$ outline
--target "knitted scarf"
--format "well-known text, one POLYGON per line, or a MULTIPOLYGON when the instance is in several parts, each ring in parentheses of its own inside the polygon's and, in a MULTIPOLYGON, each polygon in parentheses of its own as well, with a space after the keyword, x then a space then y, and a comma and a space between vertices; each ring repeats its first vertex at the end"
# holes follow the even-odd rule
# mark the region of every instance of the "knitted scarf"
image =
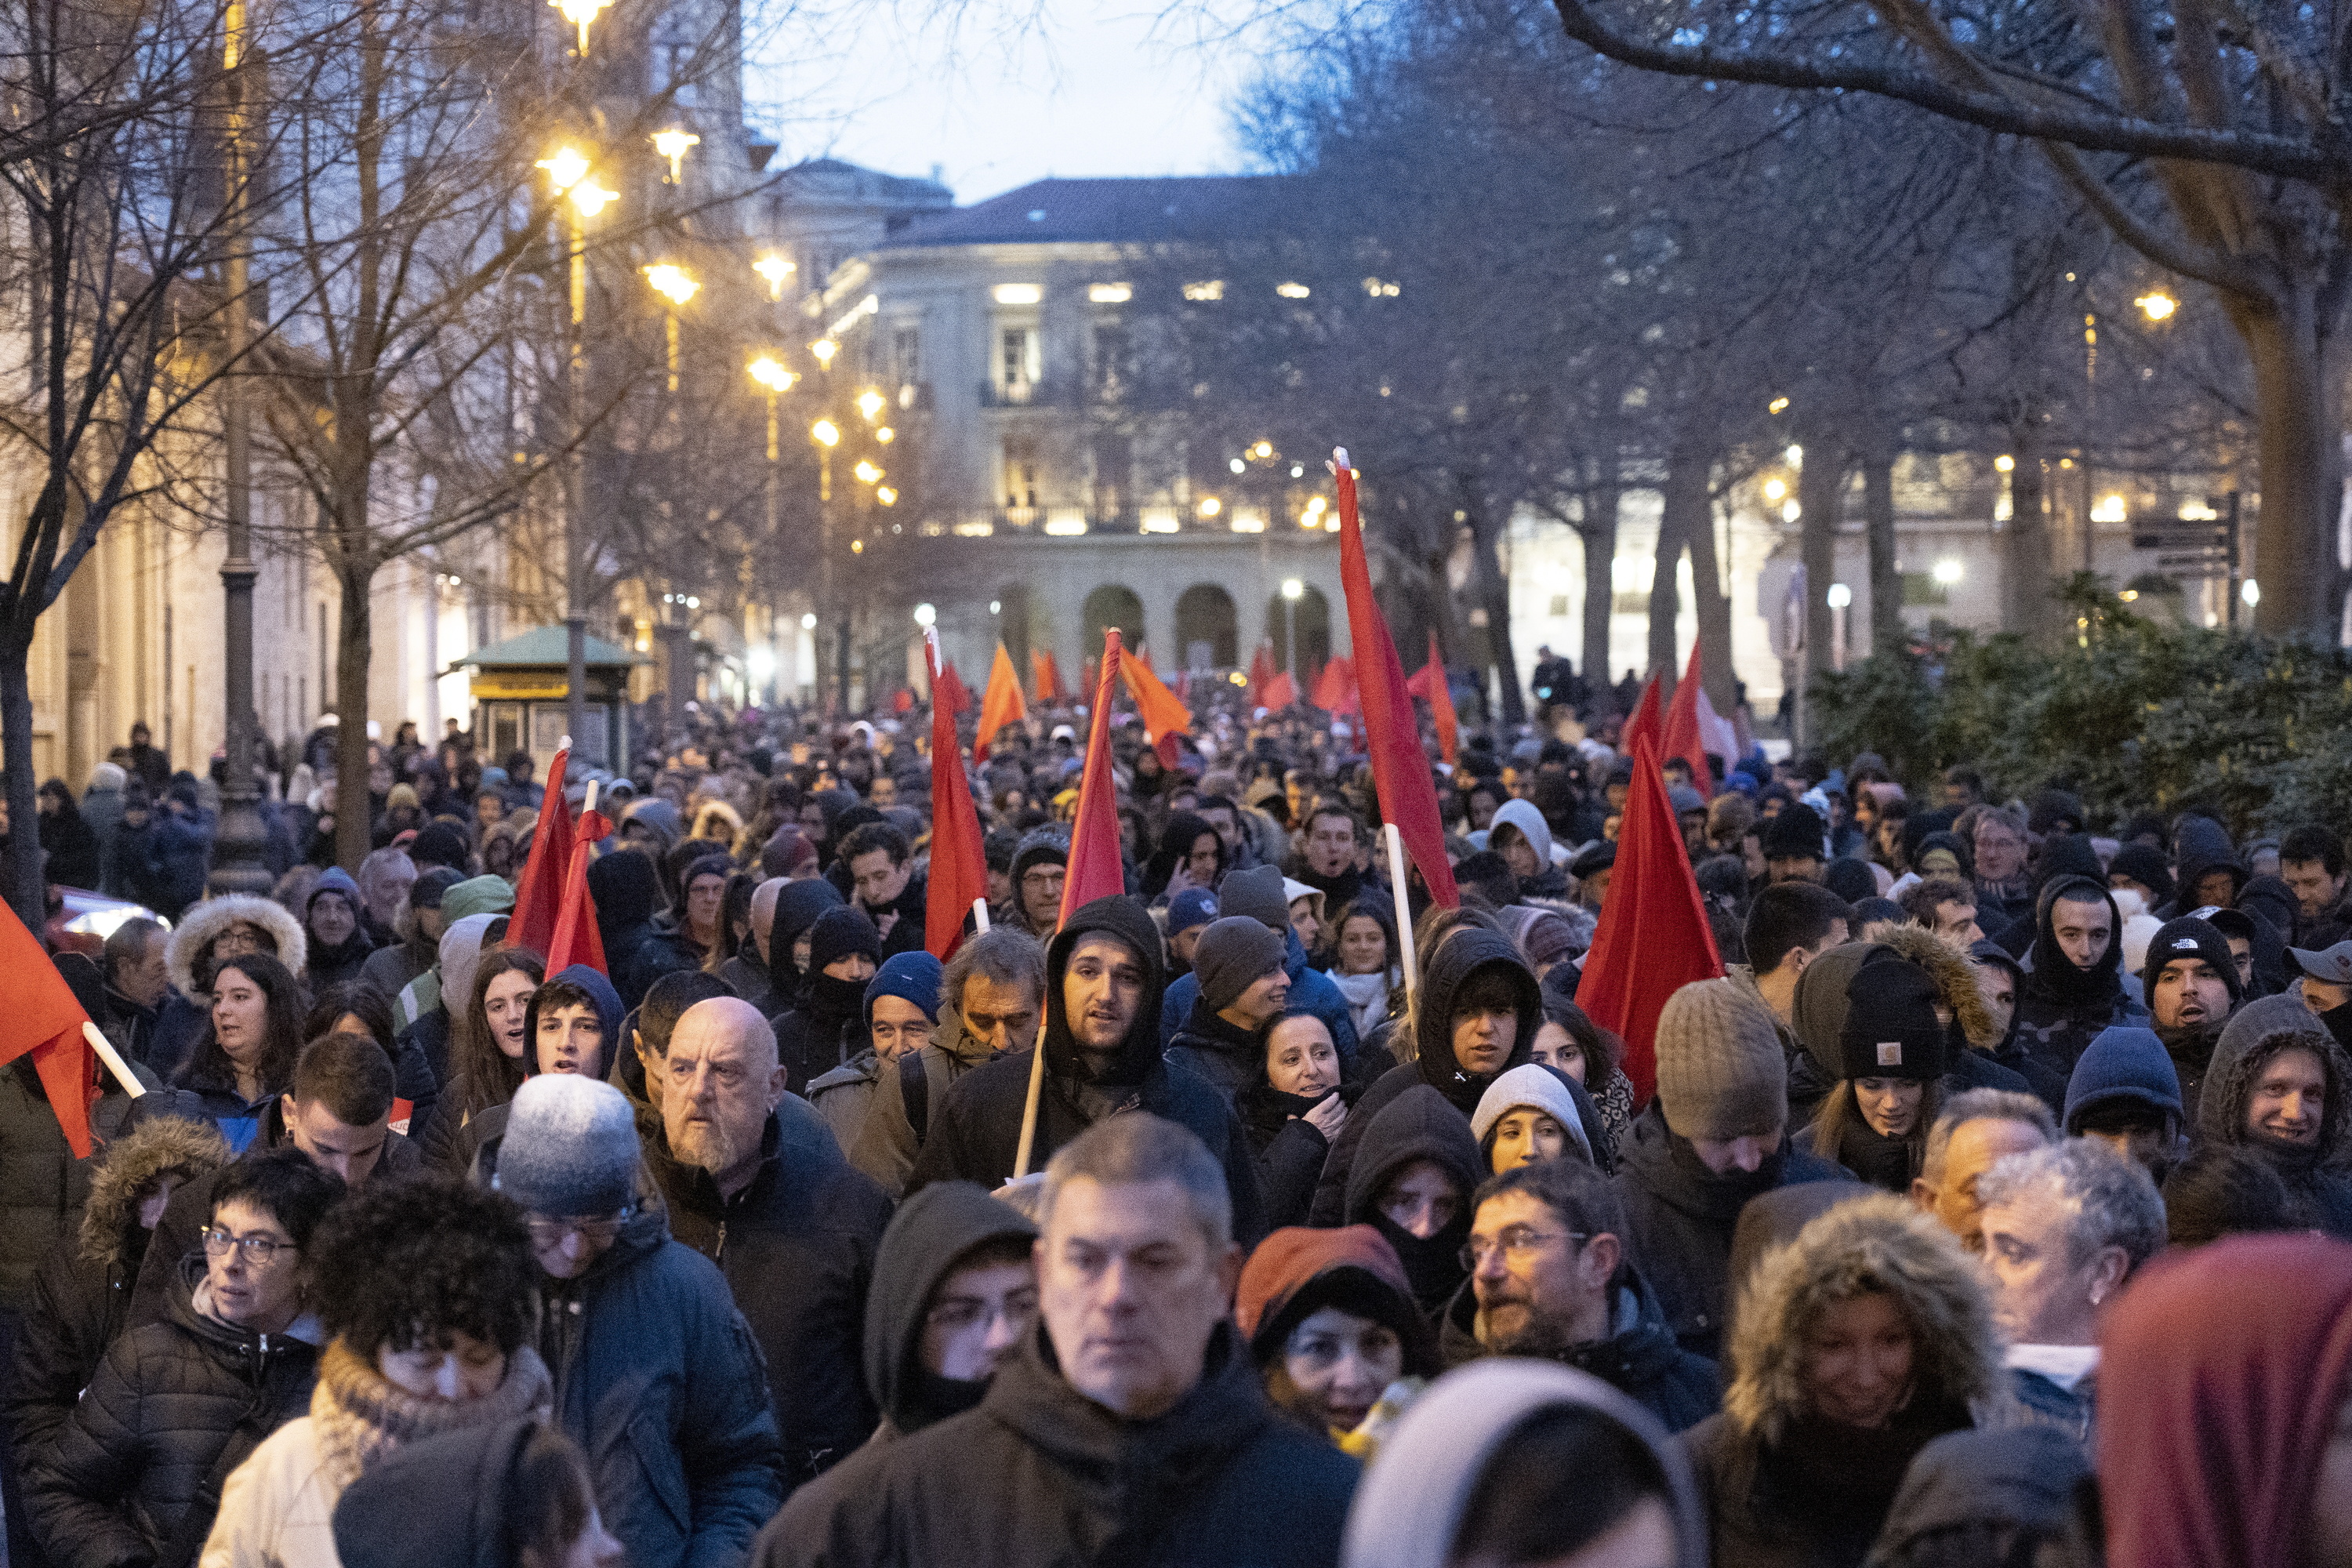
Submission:
POLYGON ((318 1434, 325 1468, 339 1489, 348 1486, 379 1458, 401 1446, 455 1430, 489 1425, 530 1415, 545 1415, 552 1405, 551 1379, 542 1361, 530 1346, 520 1347, 509 1357, 506 1375, 497 1389, 478 1399, 453 1401, 416 1396, 389 1383, 370 1359, 360 1356, 338 1337, 322 1352, 310 1413, 318 1434))

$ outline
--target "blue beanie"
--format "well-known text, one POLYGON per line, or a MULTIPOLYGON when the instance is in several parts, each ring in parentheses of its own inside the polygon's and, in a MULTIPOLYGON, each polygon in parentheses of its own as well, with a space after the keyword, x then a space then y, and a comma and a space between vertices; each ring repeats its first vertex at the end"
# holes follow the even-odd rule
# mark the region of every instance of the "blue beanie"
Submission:
POLYGON ((882 996, 892 996, 913 1003, 921 1010, 927 1021, 936 1025, 939 996, 944 970, 939 959, 921 950, 891 955, 877 971, 864 993, 864 1018, 870 1029, 874 1003, 882 996))
POLYGON ((1167 934, 1171 938, 1184 931, 1211 922, 1219 918, 1220 911, 1215 894, 1207 889, 1193 888, 1181 890, 1170 900, 1167 909, 1167 934))
POLYGON ((2080 1132, 2079 1118, 2109 1104, 2124 1103, 2163 1110, 2178 1118, 2184 1113, 2177 1069, 2161 1039, 2149 1028, 2117 1025, 2105 1029, 2092 1040, 2076 1064, 2067 1086, 2063 1126, 2070 1136, 2080 1132))

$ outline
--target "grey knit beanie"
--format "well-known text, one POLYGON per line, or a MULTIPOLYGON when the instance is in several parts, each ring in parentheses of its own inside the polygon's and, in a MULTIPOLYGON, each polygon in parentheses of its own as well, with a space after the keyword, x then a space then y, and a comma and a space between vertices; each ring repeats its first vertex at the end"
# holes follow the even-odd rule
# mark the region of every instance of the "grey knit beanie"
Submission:
POLYGON ((1728 978, 1687 984, 1673 994, 1661 1011, 1655 1033, 1657 1096, 1670 1131, 1686 1139, 1727 1140, 1745 1136, 1766 1136, 1785 1126, 1787 1118, 1787 1068, 1772 1016, 1761 1002, 1728 978))
POLYGON ((1202 934, 1192 961, 1200 984, 1200 996, 1212 1011, 1221 1011, 1234 1003, 1258 980, 1283 968, 1287 952, 1285 941, 1253 916, 1229 916, 1212 922, 1202 934))
POLYGON ((631 1205, 636 1191, 640 1148, 629 1101, 611 1084, 578 1074, 556 1073, 530 1076, 517 1091, 498 1155, 495 1186, 523 1208, 552 1218, 611 1215, 631 1205))
POLYGON ((1225 917, 1246 916, 1258 920, 1267 928, 1280 933, 1289 929, 1289 900, 1285 892, 1283 876, 1278 867, 1268 866, 1229 873, 1217 889, 1219 906, 1225 917))

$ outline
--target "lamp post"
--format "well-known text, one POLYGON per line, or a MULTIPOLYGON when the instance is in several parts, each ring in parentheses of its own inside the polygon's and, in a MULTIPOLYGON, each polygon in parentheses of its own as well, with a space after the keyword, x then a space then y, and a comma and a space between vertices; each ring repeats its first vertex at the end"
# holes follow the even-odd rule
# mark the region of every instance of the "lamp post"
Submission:
POLYGON ((699 136, 678 128, 670 128, 655 133, 650 139, 659 155, 668 162, 670 171, 664 183, 676 185, 682 184, 682 166, 684 158, 689 150, 699 143, 699 136))
POLYGON ((779 401, 781 395, 790 390, 799 378, 771 355, 763 355, 751 363, 747 368, 753 380, 765 390, 766 403, 765 538, 771 550, 776 548, 780 533, 781 454, 779 401))
POLYGON ((551 0, 566 20, 575 26, 578 31, 578 58, 584 59, 589 52, 589 32, 591 22, 614 0, 551 0))
MULTIPOLYGON (((579 447, 584 403, 585 360, 584 326, 587 289, 586 221, 619 197, 590 177, 591 161, 576 150, 566 145, 536 165, 546 171, 567 212, 570 323, 567 410, 570 442, 565 467, 565 555, 568 732, 577 740, 586 739, 585 687, 586 540, 583 516, 584 477, 579 447)), ((578 19, 584 56, 588 21, 595 9, 589 5, 578 19)))
POLYGON ((772 303, 780 303, 784 281, 796 268, 796 264, 780 254, 772 252, 761 256, 753 264, 753 269, 767 284, 772 303))
MULTIPOLYGON (((699 291, 700 284, 680 266, 669 263, 657 263, 642 268, 649 284, 667 302, 665 313, 667 391, 675 395, 679 387, 679 333, 677 310, 699 291)), ((676 419, 676 405, 671 405, 670 417, 676 419)))
MULTIPOLYGON (((843 437, 839 426, 829 418, 820 418, 811 426, 811 437, 819 448, 820 463, 820 596, 827 614, 834 613, 835 596, 831 500, 832 452, 843 437)), ((846 612, 841 614, 837 637, 835 699, 845 708, 848 692, 850 630, 846 612)), ((821 672, 823 661, 821 647, 817 662, 821 672)), ((819 356, 829 363, 830 353, 819 356)), ((822 679, 816 683, 822 695, 822 679)))
POLYGON ((253 594, 257 570, 251 557, 250 427, 242 383, 249 331, 247 310, 248 264, 244 229, 246 108, 244 102, 247 11, 242 0, 231 0, 225 17, 224 68, 227 89, 226 192, 223 224, 227 312, 224 345, 227 369, 223 378, 226 552, 220 573, 225 595, 225 722, 222 810, 207 885, 212 893, 267 895, 273 882, 266 862, 267 829, 261 818, 253 763, 256 721, 253 695, 253 594))

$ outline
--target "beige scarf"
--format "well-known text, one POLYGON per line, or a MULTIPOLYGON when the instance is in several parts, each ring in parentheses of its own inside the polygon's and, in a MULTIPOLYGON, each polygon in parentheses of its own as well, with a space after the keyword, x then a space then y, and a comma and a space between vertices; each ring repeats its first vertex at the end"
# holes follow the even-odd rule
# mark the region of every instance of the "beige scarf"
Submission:
POLYGON ((358 1355, 338 1337, 322 1352, 310 1413, 318 1433, 325 1468, 340 1488, 348 1486, 366 1468, 396 1447, 444 1433, 531 1415, 544 1417, 551 1407, 551 1379, 543 1363, 531 1347, 520 1347, 509 1357, 506 1373, 499 1386, 483 1397, 459 1402, 416 1396, 389 1383, 371 1360, 358 1355))

